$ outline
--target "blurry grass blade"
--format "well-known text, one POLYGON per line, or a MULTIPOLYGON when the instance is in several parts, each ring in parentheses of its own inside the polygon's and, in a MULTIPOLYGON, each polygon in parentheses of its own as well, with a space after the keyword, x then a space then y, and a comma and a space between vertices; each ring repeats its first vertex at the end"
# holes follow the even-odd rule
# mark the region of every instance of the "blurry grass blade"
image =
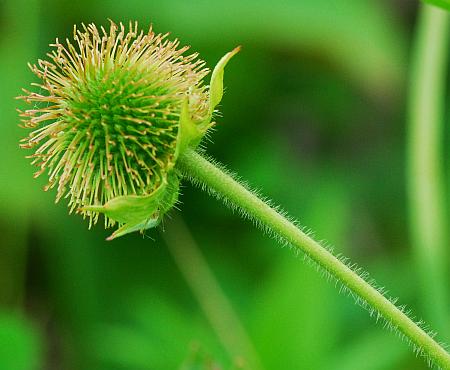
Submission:
POLYGON ((261 362, 250 338, 241 322, 230 301, 224 292, 186 225, 180 217, 175 217, 167 226, 163 236, 170 252, 197 300, 203 312, 231 359, 243 358, 242 362, 248 363, 249 367, 254 370, 263 369, 261 362))
POLYGON ((447 216, 444 167, 445 144, 445 132, 444 128, 447 92, 446 78, 448 71, 448 48, 450 24, 450 13, 426 4, 421 4, 412 56, 408 103, 408 166, 407 170, 410 229, 413 250, 416 260, 417 270, 420 280, 420 300, 425 319, 449 341, 450 335, 448 331, 449 317, 448 271, 449 267, 448 221, 447 216))

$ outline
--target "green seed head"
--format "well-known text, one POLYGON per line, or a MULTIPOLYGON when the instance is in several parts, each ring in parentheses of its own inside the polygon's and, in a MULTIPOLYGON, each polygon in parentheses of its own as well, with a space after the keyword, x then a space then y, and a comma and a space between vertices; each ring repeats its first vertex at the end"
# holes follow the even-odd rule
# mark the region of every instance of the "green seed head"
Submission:
MULTIPOLYGON (((173 174, 177 159, 187 147, 197 145, 210 126, 212 113, 221 97, 217 100, 202 82, 208 71, 196 54, 184 55, 189 47, 179 47, 179 41, 169 41, 166 34, 155 34, 150 27, 148 32, 139 31, 136 23, 130 23, 128 27, 111 23, 108 31, 93 24, 78 29, 74 26, 73 41, 68 40, 63 44, 56 40, 47 59, 29 67, 41 81, 34 91, 24 90, 26 95, 18 97, 33 105, 32 109, 21 111, 23 126, 32 131, 21 143, 22 148, 35 148, 31 163, 39 168, 35 176, 47 172, 49 179, 46 189, 57 187, 56 201, 68 197, 70 211, 77 210, 95 224, 100 213, 104 213, 106 227, 116 222, 125 223, 121 218, 112 216, 100 208, 116 198, 129 196, 147 198, 158 192, 160 201, 174 197, 163 193, 162 188, 178 192, 178 181, 173 174)), ((159 203, 150 210, 147 218, 152 217, 163 207, 159 203)), ((223 67, 230 57, 219 68, 220 85, 213 90, 222 89, 223 67)), ((211 86, 219 84, 211 80, 211 86)))

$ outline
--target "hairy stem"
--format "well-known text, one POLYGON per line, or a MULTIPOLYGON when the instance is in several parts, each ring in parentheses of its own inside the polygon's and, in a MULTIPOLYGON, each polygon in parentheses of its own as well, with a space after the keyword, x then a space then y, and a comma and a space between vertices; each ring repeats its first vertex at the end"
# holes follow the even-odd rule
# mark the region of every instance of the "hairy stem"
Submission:
POLYGON ((419 14, 417 32, 413 52, 410 81, 410 92, 408 102, 409 125, 408 148, 408 185, 410 217, 410 230, 412 245, 416 259, 421 288, 419 292, 424 305, 422 309, 428 322, 448 337, 448 307, 449 302, 446 283, 448 278, 448 260, 446 228, 446 216, 443 168, 443 122, 448 50, 449 13, 432 6, 422 4, 419 14))
POLYGON ((414 344, 416 349, 438 365, 445 369, 450 369, 450 356, 448 352, 378 290, 372 286, 345 263, 329 251, 272 207, 237 181, 229 174, 194 150, 188 150, 179 160, 181 171, 195 184, 200 185, 206 190, 230 203, 262 226, 270 230, 282 239, 302 251, 322 268, 344 285, 355 295, 369 306, 378 312, 391 326, 395 328, 414 344))

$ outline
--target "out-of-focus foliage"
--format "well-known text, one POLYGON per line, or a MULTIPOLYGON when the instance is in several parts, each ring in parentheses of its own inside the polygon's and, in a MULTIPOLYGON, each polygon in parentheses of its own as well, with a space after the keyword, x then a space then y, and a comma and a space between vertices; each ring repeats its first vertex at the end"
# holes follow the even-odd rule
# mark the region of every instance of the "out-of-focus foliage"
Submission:
POLYGON ((0 312, 0 369, 23 370, 38 368, 43 359, 41 346, 42 348, 41 339, 36 332, 36 329, 25 319, 10 313, 0 312))
MULTIPOLYGON (((404 168, 405 119, 404 114, 404 83, 408 65, 407 56, 416 8, 414 3, 364 0, 209 1, 149 0, 108 1, 6 0, 0 2, 0 109, 1 115, 0 158, 0 304, 6 317, 0 320, 0 337, 12 338, 0 352, 0 368, 15 369, 4 364, 12 358, 17 369, 80 369, 115 370, 232 368, 241 362, 226 351, 159 234, 153 230, 144 238, 134 234, 109 243, 104 240, 108 233, 99 226, 90 231, 79 217, 69 216, 63 204, 53 205, 54 194, 42 192, 43 179, 34 180, 25 151, 18 149, 18 140, 25 134, 18 126, 15 97, 34 79, 25 64, 44 56, 55 37, 63 39, 71 34, 73 23, 138 20, 144 28, 152 23, 157 32, 168 32, 189 44, 212 67, 224 53, 241 44, 244 48, 225 72, 225 94, 221 104, 223 114, 206 145, 208 152, 237 172, 314 231, 367 270, 420 316, 407 235, 404 168), (12 314, 21 309, 25 315, 12 314)), ((377 370, 422 369, 424 364, 412 357, 406 345, 385 331, 299 257, 259 232, 204 193, 187 185, 183 187, 181 214, 224 291, 246 329, 264 369, 368 369, 377 370)), ((169 218, 162 227, 170 229, 169 218)))
POLYGON ((423 0, 428 3, 442 8, 448 10, 450 10, 450 1, 446 0, 423 0))

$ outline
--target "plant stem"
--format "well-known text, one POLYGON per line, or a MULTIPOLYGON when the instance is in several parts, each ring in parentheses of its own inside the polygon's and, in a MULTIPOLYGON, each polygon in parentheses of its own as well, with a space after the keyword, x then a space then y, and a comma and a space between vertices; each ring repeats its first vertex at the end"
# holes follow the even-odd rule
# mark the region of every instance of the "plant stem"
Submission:
POLYGON ((422 4, 419 15, 417 32, 413 52, 410 81, 410 92, 408 102, 409 109, 408 166, 408 185, 410 217, 410 230, 412 245, 416 258, 419 277, 422 283, 420 293, 424 305, 422 308, 426 319, 448 339, 448 310, 447 275, 448 261, 446 237, 446 217, 443 168, 443 121, 448 49, 449 13, 432 6, 422 4))
POLYGON ((250 369, 259 370, 263 369, 260 359, 245 329, 241 323, 231 303, 223 291, 197 244, 194 240, 188 228, 181 218, 177 216, 170 221, 162 235, 171 254, 211 325, 225 349, 233 360, 243 358, 250 369))
POLYGON ((302 251, 321 267, 340 282, 359 298, 385 318, 387 322, 395 328, 414 344, 419 351, 444 369, 450 369, 450 355, 432 338, 379 291, 373 287, 346 264, 317 242, 284 216, 237 181, 228 173, 193 150, 187 150, 179 159, 180 169, 194 184, 201 185, 203 189, 207 189, 213 194, 231 203, 246 215, 274 233, 290 244, 302 251))

